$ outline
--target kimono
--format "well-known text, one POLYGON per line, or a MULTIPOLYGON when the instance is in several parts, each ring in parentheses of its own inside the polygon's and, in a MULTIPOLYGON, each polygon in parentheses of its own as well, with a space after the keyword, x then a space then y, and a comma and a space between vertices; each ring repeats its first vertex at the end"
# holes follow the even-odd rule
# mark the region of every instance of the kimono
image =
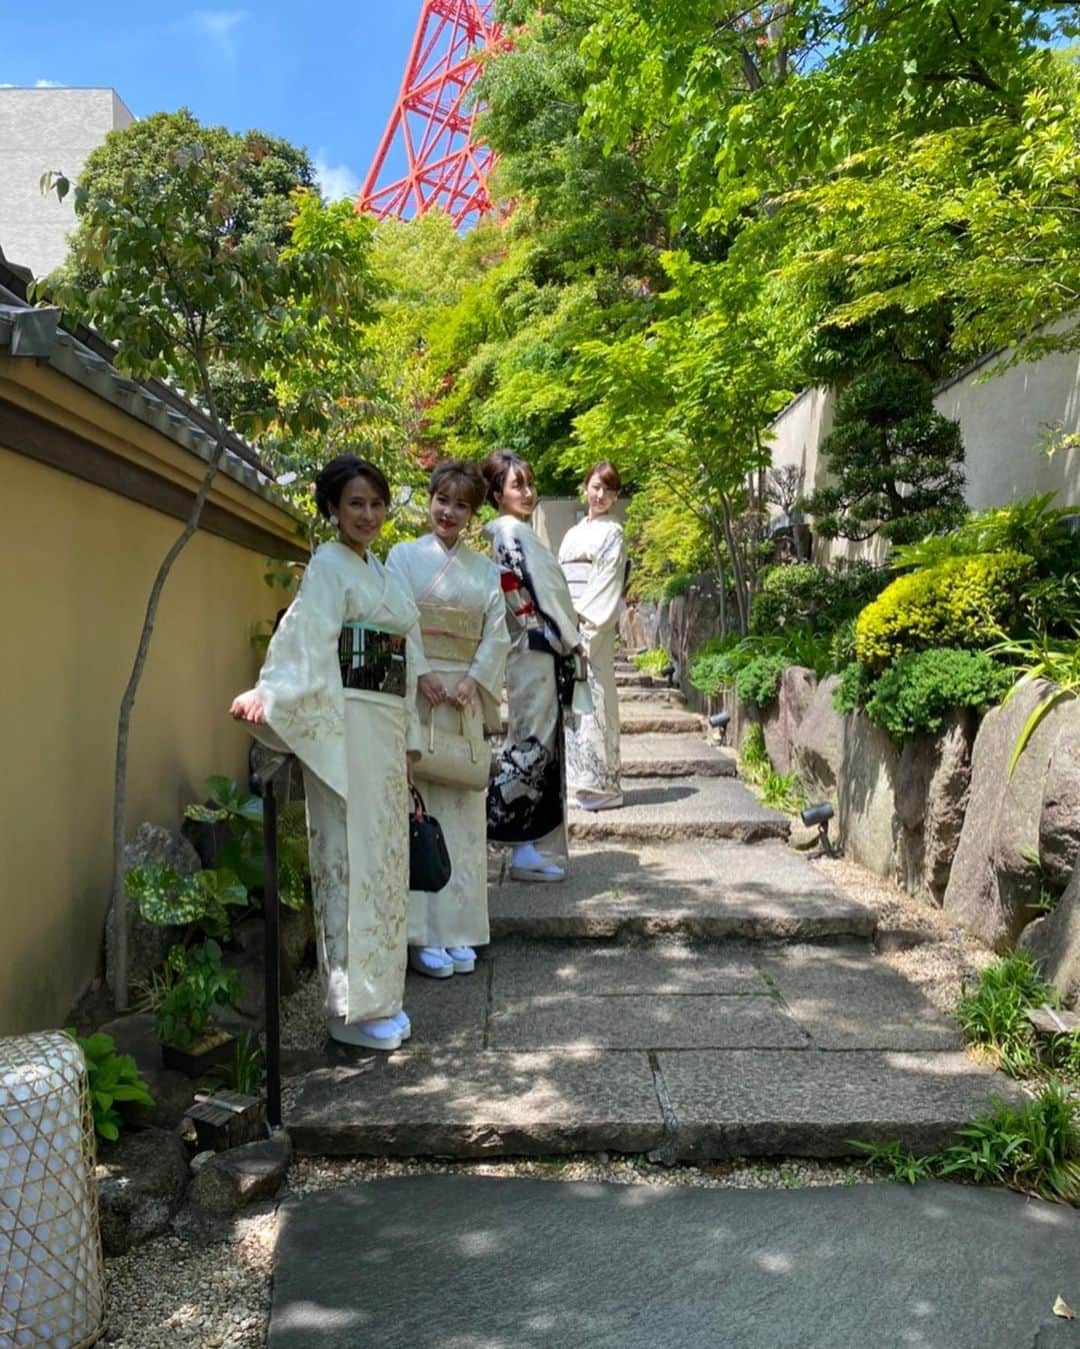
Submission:
MULTIPOLYGON (((475 738, 500 729, 499 703, 509 645, 499 573, 491 561, 460 542, 449 552, 433 533, 418 540, 394 545, 386 564, 418 606, 424 653, 417 674, 436 673, 449 693, 463 676, 469 675, 477 682, 480 708, 465 712, 465 730, 475 738)), ((453 867, 450 882, 437 894, 415 891, 409 893, 408 942, 411 946, 474 947, 489 942, 485 792, 417 780, 426 806, 442 827, 453 867)), ((432 711, 420 694, 417 700, 422 719, 434 714, 442 725, 456 711, 444 705, 432 711)))
POLYGON ((500 573, 511 645, 506 668, 508 728, 488 793, 488 837, 506 843, 532 842, 545 851, 567 856, 565 789, 562 746, 562 719, 557 660, 570 654, 581 641, 569 589, 555 558, 526 523, 504 514, 485 526, 500 573))
POLYGON ((416 663, 420 650, 417 608, 397 579, 369 551, 365 559, 340 542, 322 544, 308 563, 298 594, 272 639, 255 691, 265 708, 266 724, 251 727, 254 734, 279 751, 283 746, 300 758, 304 772, 319 968, 327 1015, 351 1023, 391 1016, 401 1011, 407 955, 406 926, 409 860, 406 749, 420 746, 415 718, 416 663), (342 660, 348 622, 369 625, 364 639, 381 642, 389 655, 369 668, 378 674, 376 687, 345 687, 342 660))
POLYGON ((559 561, 566 576, 588 658, 588 680, 592 711, 568 715, 566 729, 566 778, 570 795, 580 791, 614 797, 621 793, 619 715, 614 670, 614 657, 618 631, 618 616, 625 576, 626 558, 622 527, 616 522, 601 518, 595 521, 583 520, 566 533, 559 550, 559 561))

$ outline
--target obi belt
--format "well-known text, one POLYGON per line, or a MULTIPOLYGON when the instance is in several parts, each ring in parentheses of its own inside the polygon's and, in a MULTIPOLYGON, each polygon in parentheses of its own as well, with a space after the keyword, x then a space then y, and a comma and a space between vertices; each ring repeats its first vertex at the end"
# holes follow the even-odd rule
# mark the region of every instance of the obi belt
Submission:
POLYGON ((483 634, 484 614, 480 612, 420 602, 419 606, 421 631, 425 656, 429 659, 442 660, 459 664, 470 665, 474 659, 483 634))
POLYGON ((404 636, 357 621, 343 623, 339 637, 338 652, 342 681, 344 688, 384 693, 404 698, 406 687, 406 640, 404 636))
POLYGON ((593 562, 579 560, 562 563, 562 570, 566 578, 572 599, 576 601, 584 592, 590 579, 593 568, 593 562))

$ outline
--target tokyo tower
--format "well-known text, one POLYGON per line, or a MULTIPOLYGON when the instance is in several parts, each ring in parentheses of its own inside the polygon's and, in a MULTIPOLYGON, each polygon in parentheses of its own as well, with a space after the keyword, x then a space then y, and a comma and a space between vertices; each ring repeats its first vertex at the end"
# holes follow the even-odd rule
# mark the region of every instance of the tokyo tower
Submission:
POLYGON ((495 50, 507 44, 500 27, 493 22, 494 0, 424 0, 400 92, 358 198, 358 208, 382 217, 408 218, 434 208, 448 212, 457 228, 473 222, 493 209, 486 183, 495 159, 492 151, 474 138, 477 110, 468 95, 481 70, 478 52, 495 50), (397 160, 404 151, 405 173, 399 180, 379 185, 392 146, 397 160))

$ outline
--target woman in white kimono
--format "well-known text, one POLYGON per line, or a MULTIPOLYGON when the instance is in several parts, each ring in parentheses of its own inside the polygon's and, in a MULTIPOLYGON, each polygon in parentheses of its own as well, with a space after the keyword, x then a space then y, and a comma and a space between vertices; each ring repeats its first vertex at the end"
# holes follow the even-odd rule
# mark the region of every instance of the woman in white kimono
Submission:
POLYGON ((538 501, 531 467, 526 461, 507 451, 494 451, 482 464, 489 499, 501 514, 485 527, 501 577, 511 644, 506 673, 509 730, 499 755, 487 802, 489 840, 515 844, 510 875, 517 880, 556 882, 565 879, 566 841, 566 800, 562 737, 562 706, 573 683, 572 654, 580 651, 580 638, 570 593, 557 561, 527 524, 538 501))
POLYGON ((568 714, 566 728, 566 780, 571 803, 587 810, 611 809, 621 805, 619 714, 614 669, 619 607, 625 579, 626 557, 622 527, 608 516, 622 486, 617 469, 607 460, 591 467, 584 483, 588 517, 568 531, 559 548, 559 561, 569 585, 587 657, 591 711, 568 714))
POLYGON ((317 509, 339 530, 339 540, 319 546, 306 568, 300 590, 273 637, 256 687, 233 700, 231 715, 252 724, 253 733, 276 748, 286 747, 303 762, 319 963, 329 1035, 336 1040, 377 1050, 395 1050, 412 1031, 402 1007, 406 961, 406 916, 409 868, 407 746, 419 747, 415 715, 415 663, 419 650, 418 610, 410 597, 370 550, 388 515, 390 491, 378 468, 348 453, 327 464, 316 480, 317 509))
MULTIPOLYGON (((490 559, 466 546, 459 538, 484 500, 487 486, 476 464, 450 460, 436 467, 429 481, 430 533, 419 540, 396 544, 387 558, 387 568, 398 577, 419 608, 424 653, 417 694, 423 718, 437 717, 440 725, 447 724, 446 711, 454 710, 465 733, 482 744, 484 730, 500 730, 499 703, 509 645, 499 573, 490 559), (442 716, 435 710, 446 704, 442 716)), ((409 963, 415 971, 438 979, 475 970, 476 946, 489 942, 485 787, 473 790, 420 780, 425 804, 443 829, 453 868, 450 881, 438 894, 410 891, 408 918, 409 963)), ((422 763, 416 773, 422 780, 422 763)))

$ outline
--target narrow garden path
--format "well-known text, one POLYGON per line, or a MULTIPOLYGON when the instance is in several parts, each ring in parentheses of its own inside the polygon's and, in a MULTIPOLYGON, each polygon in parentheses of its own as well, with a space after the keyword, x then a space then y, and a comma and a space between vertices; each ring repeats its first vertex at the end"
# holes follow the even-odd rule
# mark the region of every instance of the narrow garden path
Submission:
POLYGON ((572 813, 570 877, 561 885, 511 883, 494 857, 491 888, 492 944, 474 976, 441 982, 410 974, 406 1001, 415 1029, 407 1049, 385 1058, 325 1045, 286 1023, 286 1123, 299 1154, 475 1157, 609 1151, 648 1154, 661 1161, 780 1155, 836 1157, 852 1153, 851 1140, 898 1140, 913 1148, 934 1148, 996 1096, 1016 1097, 1018 1088, 964 1053, 957 1027, 875 951, 875 913, 835 887, 824 869, 788 849, 788 819, 762 806, 736 777, 734 756, 706 741, 701 719, 685 711, 680 699, 624 666, 620 673, 626 806, 603 814, 572 813))

